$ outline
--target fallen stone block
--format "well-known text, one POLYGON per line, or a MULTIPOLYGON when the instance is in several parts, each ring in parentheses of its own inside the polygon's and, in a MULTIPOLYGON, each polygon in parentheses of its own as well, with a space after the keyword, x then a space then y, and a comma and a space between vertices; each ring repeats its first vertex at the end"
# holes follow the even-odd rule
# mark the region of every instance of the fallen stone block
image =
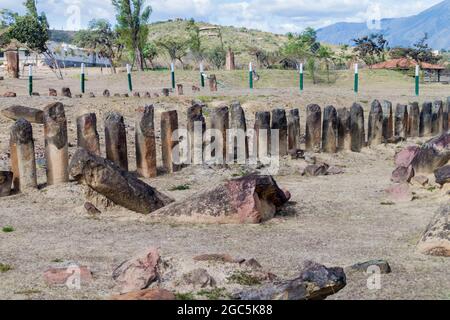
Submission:
POLYGON ((437 169, 447 164, 450 159, 450 132, 446 132, 430 140, 424 144, 412 162, 413 167, 416 173, 422 173, 426 174, 433 173, 437 169))
POLYGON ((381 275, 382 274, 388 274, 392 272, 391 268, 388 262, 384 260, 373 260, 365 262, 361 263, 358 263, 350 267, 352 270, 367 273, 371 270, 370 269, 374 267, 379 269, 381 275))
POLYGON ((398 167, 402 166, 405 167, 409 167, 416 156, 419 153, 420 149, 418 146, 408 146, 407 148, 399 152, 395 157, 395 165, 398 167))
POLYGON ((174 201, 172 199, 146 184, 128 172, 120 168, 111 161, 92 154, 83 149, 78 149, 72 158, 70 166, 70 172, 73 177, 116 204, 138 213, 149 214, 167 205, 174 201))
POLYGON ((201 288, 214 287, 215 287, 216 283, 216 282, 213 277, 209 274, 207 270, 199 268, 200 269, 195 269, 189 272, 182 275, 182 283, 186 285, 191 286, 195 289, 201 288))
POLYGON ((401 167, 396 168, 392 174, 391 181, 395 183, 405 183, 405 182, 409 183, 414 176, 414 170, 412 166, 406 167, 401 166, 401 167))
POLYGON ((122 263, 113 272, 113 278, 117 283, 117 290, 122 294, 140 290, 146 289, 155 281, 159 278, 158 266, 161 261, 159 251, 158 249, 152 247, 133 258, 122 263))
POLYGON ((50 88, 49 91, 49 96, 51 96, 56 97, 57 95, 57 91, 54 89, 50 88))
POLYGON ((418 245, 418 251, 423 254, 434 256, 450 257, 450 225, 449 218, 450 208, 450 204, 446 204, 440 208, 438 213, 433 217, 430 223, 427 227, 418 245))
POLYGON ((327 175, 329 167, 327 164, 312 164, 314 165, 310 165, 305 168, 305 176, 310 177, 314 177, 327 175))
POLYGON ((89 283, 93 281, 92 273, 88 267, 84 266, 79 266, 74 263, 66 263, 62 266, 50 268, 44 272, 44 279, 45 283, 49 286, 61 286, 65 285, 70 286, 77 286, 77 284, 81 285, 89 283))
POLYGON ((191 197, 183 201, 177 202, 170 205, 157 211, 154 215, 163 216, 174 217, 193 222, 204 223, 260 223, 271 219, 275 216, 277 209, 289 201, 289 195, 279 188, 274 179, 270 176, 265 176, 251 175, 235 180, 231 180, 211 190, 205 191, 191 197))
POLYGON ((329 296, 335 294, 341 290, 346 286, 346 276, 342 268, 328 268, 322 265, 310 261, 305 263, 303 268, 298 278, 269 284, 256 289, 252 289, 235 294, 235 298, 241 300, 292 300, 296 301, 303 300, 324 300, 329 296))
POLYGON ((121 295, 116 295, 112 296, 107 300, 124 301, 165 301, 176 300, 175 295, 171 292, 167 290, 161 289, 147 289, 143 290, 131 292, 121 295))
POLYGON ((16 97, 17 95, 16 93, 12 92, 7 92, 3 94, 3 97, 10 98, 16 97))
POLYGON ((1 114, 7 118, 16 121, 21 118, 25 119, 26 120, 31 123, 42 124, 43 124, 44 120, 44 112, 41 110, 24 106, 14 105, 1 111, 1 114))
POLYGON ((425 176, 419 175, 420 176, 415 176, 412 180, 412 184, 415 185, 421 186, 425 186, 429 183, 429 179, 425 176))
POLYGON ((450 182, 450 165, 446 165, 438 169, 434 172, 436 179, 436 183, 442 185, 446 184, 450 182))

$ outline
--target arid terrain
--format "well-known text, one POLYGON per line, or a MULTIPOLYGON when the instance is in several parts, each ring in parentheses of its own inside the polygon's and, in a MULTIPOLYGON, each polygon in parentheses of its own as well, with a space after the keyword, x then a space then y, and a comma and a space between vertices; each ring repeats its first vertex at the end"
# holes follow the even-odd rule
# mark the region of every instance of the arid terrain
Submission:
MULTIPOLYGON (((406 146, 421 143, 427 139, 415 139, 395 145, 382 145, 372 148, 364 148, 362 153, 316 154, 318 160, 343 168, 343 175, 316 177, 303 177, 300 172, 301 160, 283 159, 279 175, 275 177, 278 184, 292 193, 292 199, 276 219, 259 225, 191 225, 170 221, 161 221, 117 207, 103 212, 98 219, 92 219, 83 208, 85 201, 81 187, 76 183, 46 187, 43 126, 33 125, 37 157, 39 190, 28 194, 20 194, 0 199, 0 227, 11 226, 16 230, 10 233, 0 232, 0 263, 11 266, 11 270, 0 273, 0 299, 105 299, 112 294, 114 282, 111 276, 115 267, 138 252, 152 246, 160 247, 162 256, 191 261, 193 256, 208 253, 228 253, 236 257, 254 258, 278 276, 294 277, 300 264, 309 259, 325 265, 344 267, 374 259, 386 259, 392 267, 392 273, 382 276, 382 290, 369 290, 366 285, 367 277, 364 273, 347 272, 348 286, 329 299, 450 299, 450 259, 426 256, 416 252, 416 245, 431 218, 442 203, 449 200, 448 189, 433 188, 433 182, 427 187, 412 187, 415 194, 414 202, 390 203, 384 190, 390 186, 395 153, 406 146), (43 272, 57 261, 72 261, 91 267, 95 281, 79 290, 48 287, 43 280, 43 272)), ((373 99, 388 99, 394 104, 418 100, 413 95, 413 79, 388 71, 363 71, 361 77, 361 90, 357 97, 352 90, 352 72, 339 73, 336 84, 312 85, 308 80, 303 94, 297 89, 297 73, 285 71, 262 71, 253 91, 247 89, 246 71, 218 72, 219 92, 212 94, 206 88, 196 95, 191 92, 191 85, 198 85, 199 73, 193 71, 177 72, 177 81, 184 84, 186 95, 154 98, 102 98, 103 89, 109 89, 112 93, 127 93, 126 73, 111 76, 89 68, 87 78, 87 92, 93 92, 97 97, 72 98, 48 97, 48 88, 55 88, 59 94, 62 87, 69 86, 74 94, 79 93, 78 69, 65 71, 65 80, 59 80, 50 72, 38 69, 35 75, 34 91, 39 92, 41 97, 27 97, 27 78, 0 81, 0 94, 9 91, 17 92, 18 98, 0 98, 0 110, 15 104, 42 109, 51 102, 64 102, 69 128, 70 155, 76 150, 76 116, 87 111, 97 113, 99 131, 104 155, 104 135, 103 118, 108 111, 118 111, 124 115, 127 127, 130 170, 135 170, 134 122, 136 108, 148 104, 155 105, 157 138, 160 138, 159 125, 161 111, 178 110, 180 128, 185 126, 187 109, 193 98, 202 99, 210 108, 236 100, 242 101, 249 127, 253 126, 255 110, 268 111, 275 107, 300 109, 303 133, 306 104, 316 103, 321 106, 350 107, 356 100, 368 111, 373 99)), ((145 181, 160 191, 180 200, 241 174, 242 168, 217 169, 205 167, 189 167, 172 175, 163 175, 145 181), (189 185, 188 191, 169 191, 180 185, 189 185)), ((161 89, 170 86, 170 75, 165 71, 133 74, 134 90, 161 94, 161 89)), ((9 130, 13 122, 0 116, 0 170, 9 170, 9 130)), ((423 85, 419 102, 447 98, 450 94, 450 85, 423 85)), ((158 149, 158 160, 161 165, 161 153, 158 149)))

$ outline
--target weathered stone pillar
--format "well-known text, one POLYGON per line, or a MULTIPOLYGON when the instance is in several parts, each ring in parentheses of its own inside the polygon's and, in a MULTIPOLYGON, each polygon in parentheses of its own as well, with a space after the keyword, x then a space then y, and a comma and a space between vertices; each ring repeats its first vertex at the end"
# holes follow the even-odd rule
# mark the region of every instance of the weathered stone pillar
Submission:
POLYGON ((8 171, 0 171, 0 197, 6 197, 10 195, 11 193, 13 177, 13 173, 8 171))
POLYGON ((12 171, 14 176, 13 181, 15 191, 25 191, 37 188, 37 181, 36 168, 34 144, 32 129, 31 123, 24 119, 19 119, 11 128, 10 142, 11 162, 12 171))
POLYGON ((272 123, 271 130, 279 130, 279 156, 283 157, 287 155, 288 151, 287 136, 288 131, 288 127, 286 113, 284 109, 276 109, 272 110, 272 123))
POLYGON ((438 135, 442 133, 443 129, 443 102, 438 100, 433 103, 432 114, 432 134, 434 135, 438 135))
POLYGON ((178 128, 178 116, 177 111, 173 110, 174 111, 163 112, 161 115, 161 132, 162 154, 163 167, 164 167, 167 173, 173 173, 180 170, 180 165, 179 163, 180 159, 179 154, 176 154, 179 141, 179 137, 174 135, 178 128))
POLYGON ((128 161, 127 140, 126 129, 123 116, 116 112, 111 112, 106 115, 104 123, 105 127, 105 139, 106 155, 107 159, 112 161, 118 166, 124 170, 128 171, 128 161))
POLYGON ((361 152, 362 148, 365 144, 365 133, 364 112, 362 106, 356 103, 354 103, 351 108, 350 112, 351 118, 351 150, 354 152, 361 152))
POLYGON ((322 141, 322 150, 327 153, 337 153, 338 124, 338 117, 336 109, 332 106, 327 106, 324 110, 323 118, 322 141))
POLYGON ((392 103, 386 100, 385 99, 382 103, 383 121, 383 128, 382 130, 383 134, 384 142, 388 142, 392 137, 393 139, 394 131, 394 127, 393 112, 392 103))
POLYGON ((212 92, 216 92, 217 90, 217 82, 216 75, 210 75, 208 79, 209 79, 209 83, 210 91, 212 92))
POLYGON ((77 119, 77 131, 78 147, 83 148, 92 153, 99 156, 101 155, 100 146, 99 135, 97 129, 97 119, 95 113, 89 113, 79 116, 77 119))
POLYGON ((187 113, 187 125, 189 144, 189 151, 190 159, 192 164, 199 164, 203 163, 203 152, 204 148, 203 137, 205 133, 206 129, 206 124, 205 119, 203 115, 203 107, 206 106, 202 103, 197 101, 193 101, 192 106, 188 108, 187 113), (194 135, 195 132, 198 135, 194 135))
POLYGON ((320 106, 315 104, 311 104, 307 106, 306 115, 306 151, 320 152, 321 146, 322 114, 320 106))
POLYGON ((369 115, 368 126, 368 145, 373 146, 378 145, 383 143, 383 112, 382 107, 379 100, 373 101, 369 115))
POLYGON ((420 137, 429 136, 432 134, 432 109, 433 107, 431 102, 425 102, 424 104, 423 102, 422 110, 420 116, 420 137))
POLYGON ((154 108, 152 104, 139 109, 135 126, 135 135, 136 155, 137 173, 144 178, 152 178, 157 176, 156 144, 154 121, 154 108))
POLYGON ((419 137, 420 117, 420 110, 418 102, 413 102, 409 104, 409 117, 408 132, 408 136, 411 137, 419 137))
POLYGON ((48 185, 53 185, 68 182, 69 180, 68 165, 68 144, 67 123, 63 104, 58 102, 48 105, 44 110, 44 128, 46 152, 47 168, 47 181, 48 185))
POLYGON ((259 159, 263 159, 270 155, 271 147, 270 148, 271 142, 271 137, 270 122, 271 116, 270 112, 256 112, 255 116, 255 120, 254 133, 255 134, 254 141, 254 147, 255 153, 259 159), (263 130, 265 130, 265 135, 263 131, 263 130))
POLYGON ((168 88, 164 88, 163 90, 162 88, 162 92, 163 96, 168 97, 170 94, 170 90, 168 88))
POLYGON ((230 71, 235 70, 235 56, 233 51, 232 51, 230 47, 227 51, 226 60, 226 70, 230 71))
MULTIPOLYGON (((222 135, 222 141, 217 141, 216 143, 217 147, 216 152, 220 152, 221 149, 222 151, 224 163, 227 158, 227 131, 229 128, 229 108, 226 106, 223 106, 216 108, 212 111, 211 116, 211 129, 219 130, 222 135)), ((212 155, 214 158, 216 154, 213 153, 212 155)), ((213 142, 215 141, 210 141, 213 142)))
POLYGON ((12 78, 19 78, 19 69, 20 71, 19 62, 19 51, 17 50, 8 50, 5 52, 6 62, 7 62, 6 67, 7 74, 12 78))
POLYGON ((444 132, 448 131, 450 128, 450 97, 448 97, 445 106, 444 111, 443 128, 444 132))
POLYGON ((396 108, 395 117, 395 136, 404 139, 408 138, 407 137, 408 115, 408 113, 407 106, 402 104, 397 104, 396 108))
POLYGON ((288 116, 288 150, 300 149, 300 141, 301 137, 300 116, 299 109, 293 109, 289 111, 288 116))
MULTIPOLYGON (((245 143, 244 148, 245 155, 245 159, 248 159, 249 155, 248 145, 247 128, 245 113, 239 102, 232 102, 230 106, 230 129, 237 130, 240 134, 244 134, 245 143)), ((238 145, 242 139, 238 139, 237 136, 232 143, 233 143, 233 147, 231 151, 232 155, 231 159, 235 161, 239 160, 239 154, 240 146, 238 145)))
POLYGON ((338 149, 339 151, 343 151, 345 150, 350 151, 351 149, 351 116, 350 111, 346 108, 342 108, 338 110, 338 149))
POLYGON ((183 85, 181 84, 177 84, 177 92, 179 96, 184 95, 183 89, 183 85))

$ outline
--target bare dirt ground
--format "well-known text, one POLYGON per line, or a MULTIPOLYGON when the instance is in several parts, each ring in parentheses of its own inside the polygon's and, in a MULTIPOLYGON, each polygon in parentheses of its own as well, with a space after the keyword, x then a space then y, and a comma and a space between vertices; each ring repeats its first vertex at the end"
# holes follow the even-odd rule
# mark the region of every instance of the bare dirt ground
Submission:
MULTIPOLYGON (((0 232, 0 262, 11 266, 12 270, 0 274, 0 299, 105 299, 112 293, 114 282, 111 277, 114 267, 150 245, 160 247, 163 255, 189 260, 195 255, 207 253, 228 253, 234 256, 257 259, 264 267, 281 276, 293 277, 304 260, 312 260, 328 266, 346 266, 374 259, 386 259, 391 265, 393 273, 382 277, 382 289, 373 291, 366 287, 366 274, 348 273, 348 286, 330 299, 450 299, 450 259, 423 256, 414 250, 421 234, 441 203, 449 200, 445 190, 414 187, 416 201, 394 204, 386 201, 385 189, 389 186, 395 152, 406 145, 420 143, 423 139, 411 140, 402 144, 365 148, 361 154, 341 153, 335 155, 317 154, 318 159, 344 168, 344 175, 307 178, 300 175, 297 161, 285 160, 279 175, 275 177, 279 185, 292 193, 292 200, 279 217, 261 225, 187 225, 171 221, 163 222, 117 207, 101 214, 98 220, 90 218, 83 209, 84 199, 80 186, 73 182, 65 185, 47 187, 43 157, 43 126, 33 125, 41 190, 0 199, 0 227, 11 226, 16 230, 11 233, 0 232), (47 287, 43 281, 43 272, 56 261, 72 261, 89 266, 94 273, 94 281, 80 290, 47 287)), ((212 95, 205 90, 198 94, 211 107, 237 99, 242 102, 251 127, 255 110, 269 110, 274 107, 300 108, 303 128, 306 104, 316 103, 322 106, 349 107, 357 99, 367 110, 372 99, 387 99, 395 104, 413 101, 411 80, 392 74, 363 74, 360 94, 356 98, 352 91, 351 74, 342 74, 335 85, 309 86, 303 94, 297 92, 294 73, 275 71, 273 79, 267 80, 269 73, 264 73, 254 92, 245 89, 245 73, 219 73, 219 93, 212 95), (284 86, 289 89, 275 89, 284 86)), ((69 127, 70 154, 76 150, 76 115, 86 111, 97 112, 103 152, 103 118, 106 112, 116 110, 124 114, 128 130, 128 146, 130 170, 135 170, 134 123, 135 108, 152 102, 156 109, 156 125, 158 130, 161 111, 175 109, 179 111, 180 127, 185 125, 187 107, 193 97, 189 86, 198 83, 197 72, 181 72, 176 76, 184 85, 187 96, 151 99, 143 98, 102 98, 100 93, 107 88, 113 93, 126 93, 126 74, 102 75, 90 68, 86 92, 92 91, 99 97, 75 99, 46 97, 49 87, 59 90, 64 86, 70 86, 73 94, 80 92, 77 71, 69 70, 64 81, 57 81, 50 72, 37 71, 34 91, 41 92, 41 97, 26 98, 26 79, 0 81, 0 94, 10 90, 19 93, 18 98, 0 98, 0 110, 15 104, 43 108, 50 102, 61 101, 65 104, 69 127)), ((240 168, 217 169, 189 167, 173 175, 164 175, 146 181, 160 191, 180 200, 232 177, 240 172, 240 168), (176 185, 188 184, 191 189, 183 191, 168 191, 176 185)), ((157 92, 170 85, 167 71, 134 75, 135 91, 157 92)), ((13 122, 0 117, 0 170, 9 170, 9 129, 13 122)), ((420 101, 446 98, 450 93, 450 86, 426 85, 420 101)))

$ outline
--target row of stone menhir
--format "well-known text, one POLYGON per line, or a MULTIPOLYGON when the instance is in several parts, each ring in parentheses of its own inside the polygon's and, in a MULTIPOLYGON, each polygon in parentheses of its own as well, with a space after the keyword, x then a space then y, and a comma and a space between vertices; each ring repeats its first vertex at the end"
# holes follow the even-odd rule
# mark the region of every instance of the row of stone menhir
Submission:
POLYGON ((450 97, 446 104, 441 101, 425 102, 421 111, 417 102, 406 105, 398 104, 394 112, 392 105, 388 100, 380 103, 377 99, 372 103, 369 115, 367 141, 366 137, 364 111, 360 104, 354 103, 350 109, 344 108, 337 110, 332 106, 325 107, 323 114, 320 106, 313 104, 307 106, 306 133, 306 150, 317 152, 321 150, 328 153, 334 153, 340 150, 350 150, 359 153, 363 147, 367 145, 371 146, 403 140, 409 137, 414 137, 436 135, 449 130, 449 115, 450 97))

